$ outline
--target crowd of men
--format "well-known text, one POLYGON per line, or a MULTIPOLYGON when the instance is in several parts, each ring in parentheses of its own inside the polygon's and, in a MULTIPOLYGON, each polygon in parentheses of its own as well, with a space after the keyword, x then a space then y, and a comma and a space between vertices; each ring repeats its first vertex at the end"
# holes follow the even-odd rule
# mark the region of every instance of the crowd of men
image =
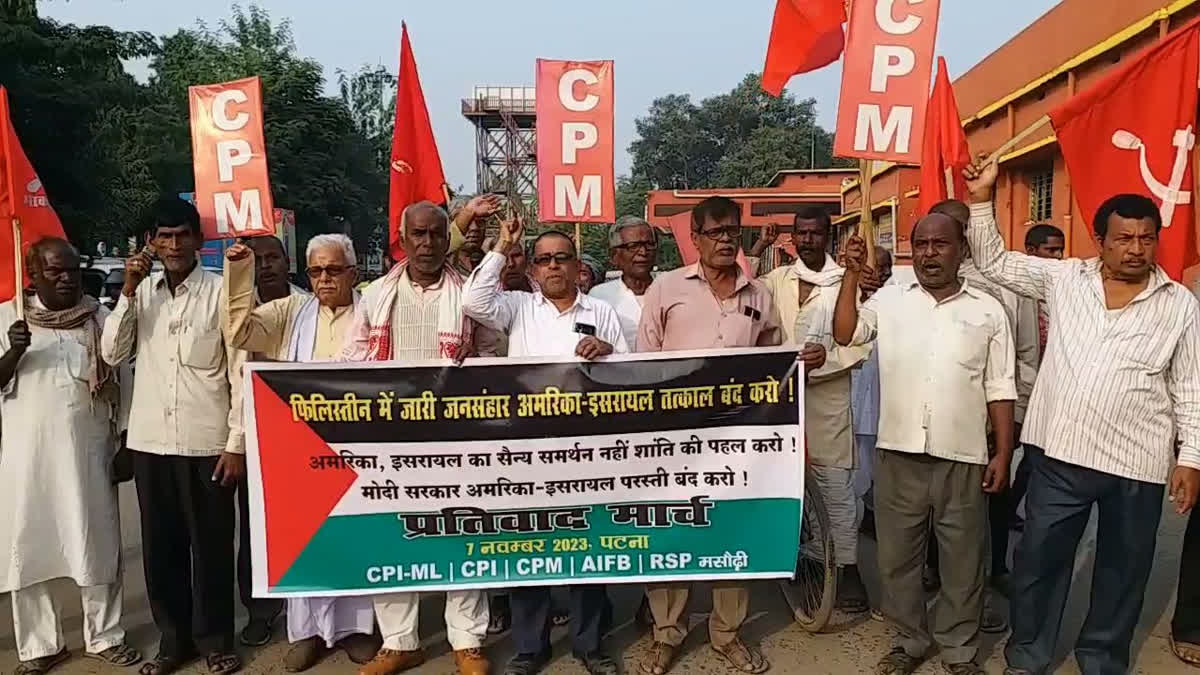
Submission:
MULTIPOLYGON (((264 645, 286 608, 287 672, 307 671, 334 650, 344 650, 363 675, 392 675, 422 664, 417 593, 271 600, 251 597, 241 367, 247 361, 376 361, 535 356, 592 359, 632 352, 795 345, 808 380, 805 401, 809 473, 827 504, 839 583, 838 609, 855 614, 873 609, 894 626, 897 640, 875 669, 882 675, 907 675, 936 652, 951 675, 981 674, 980 633, 1013 629, 1005 651, 1009 675, 1046 674, 1052 666, 1076 550, 1094 504, 1099 508, 1099 531, 1090 609, 1074 651, 1085 675, 1124 674, 1152 563, 1165 489, 1179 514, 1189 513, 1200 491, 1200 302, 1155 265, 1159 208, 1147 198, 1122 194, 1104 203, 1093 221, 1100 257, 1063 260, 1064 234, 1048 224, 1030 228, 1023 253, 1006 250, 993 220, 994 165, 967 169, 971 203, 942 202, 916 224, 911 237, 913 280, 893 281, 891 255, 852 236, 834 259, 829 214, 817 208, 800 210, 789 229, 798 259, 755 279, 740 266, 743 231, 738 203, 716 196, 697 204, 690 218, 698 262, 655 275, 659 233, 641 218, 622 218, 609 231, 614 280, 555 229, 528 238, 519 219, 504 219, 490 241, 482 225, 500 206, 488 195, 446 211, 428 201, 407 207, 399 224, 405 259, 358 293, 356 251, 345 235, 317 235, 306 248, 311 295, 288 283, 286 253, 274 237, 233 245, 220 275, 198 265, 201 225, 194 207, 171 197, 155 206, 149 246, 128 259, 120 297, 111 313, 81 292, 79 255, 66 240, 42 239, 27 256, 32 291, 0 307, 1 472, 7 485, 0 500, 0 591, 11 592, 20 675, 41 675, 68 659, 58 608, 46 582, 68 577, 80 588, 86 655, 112 666, 138 666, 139 675, 168 675, 199 659, 216 675, 243 667, 235 646, 235 583, 250 620, 237 636, 244 645, 264 645), (148 661, 128 644, 120 624, 122 563, 116 485, 132 478, 141 512, 142 564, 160 647, 148 661), (870 599, 857 566, 860 528, 876 537, 881 594, 870 599), (1008 620, 989 605, 998 592, 1010 598, 1008 620), (1009 534, 1021 530, 1009 573, 1009 534), (1010 481, 1017 445, 1024 456, 1010 481)), ((567 607, 556 609, 548 587, 523 587, 502 595, 461 589, 445 593, 445 635, 461 675, 493 672, 483 648, 490 633, 509 631, 516 655, 502 668, 505 675, 533 675, 549 662, 551 625, 568 623, 573 655, 591 675, 619 672, 603 644, 613 610, 603 584, 570 586, 567 607)), ((714 582, 708 628, 713 656, 738 672, 761 673, 770 667, 761 651, 739 637, 751 605, 746 582, 714 582)), ((644 590, 653 643, 638 669, 646 675, 671 672, 688 631, 689 583, 654 583, 644 590)), ((1200 525, 1190 519, 1172 641, 1179 658, 1200 665, 1200 525)), ((750 253, 766 252, 779 232, 772 226, 750 253)))

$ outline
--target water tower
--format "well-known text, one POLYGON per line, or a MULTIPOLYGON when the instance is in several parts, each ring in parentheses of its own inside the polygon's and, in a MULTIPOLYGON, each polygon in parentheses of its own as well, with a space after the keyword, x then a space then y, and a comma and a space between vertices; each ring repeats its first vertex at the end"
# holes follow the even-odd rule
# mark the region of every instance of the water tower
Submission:
POLYGON ((476 86, 471 98, 462 99, 462 114, 475 126, 476 150, 477 192, 497 192, 507 196, 511 204, 522 204, 528 207, 537 194, 535 87, 518 86, 489 86, 476 86))

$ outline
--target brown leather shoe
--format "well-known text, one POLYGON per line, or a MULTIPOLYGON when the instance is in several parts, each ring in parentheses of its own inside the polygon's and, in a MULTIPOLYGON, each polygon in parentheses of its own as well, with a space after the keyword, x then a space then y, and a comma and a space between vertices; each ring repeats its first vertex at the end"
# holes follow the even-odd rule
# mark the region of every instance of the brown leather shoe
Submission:
POLYGON ((490 671, 490 663, 478 648, 455 650, 454 655, 455 661, 459 675, 489 675, 490 671))
POLYGON ((426 659, 421 649, 406 651, 393 650, 384 648, 379 650, 374 659, 362 667, 359 671, 359 675, 393 675, 423 664, 426 659))

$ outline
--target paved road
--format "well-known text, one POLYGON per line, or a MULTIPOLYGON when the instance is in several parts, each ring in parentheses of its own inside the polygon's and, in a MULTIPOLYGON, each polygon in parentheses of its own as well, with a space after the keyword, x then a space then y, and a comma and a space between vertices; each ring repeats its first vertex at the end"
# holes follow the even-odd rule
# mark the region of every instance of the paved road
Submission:
MULTIPOLYGON (((791 621, 785 604, 771 583, 755 585, 751 617, 746 634, 753 641, 760 642, 777 675, 870 673, 874 664, 887 650, 890 633, 883 623, 863 619, 843 624, 821 635, 806 634, 791 621)), ((1166 640, 1173 603, 1184 520, 1165 510, 1159 533, 1159 543, 1153 575, 1134 648, 1137 655, 1135 672, 1159 675, 1196 673, 1170 655, 1166 640)), ((142 576, 136 500, 130 485, 122 486, 122 515, 126 546, 126 621, 132 644, 152 654, 157 638, 148 610, 142 576)), ((628 621, 640 596, 637 587, 613 587, 612 593, 619 623, 610 637, 611 652, 624 654, 627 673, 636 673, 636 664, 649 646, 649 639, 628 621)), ((691 631, 676 672, 683 674, 729 673, 708 651, 703 613, 709 605, 706 593, 697 593, 694 602, 691 631)), ((422 636, 430 657, 426 665, 412 671, 418 675, 449 675, 455 670, 441 631, 440 602, 431 595, 422 605, 422 636)), ((1063 629, 1064 645, 1072 643, 1086 612, 1086 593, 1091 574, 1094 538, 1081 547, 1067 625, 1063 629)), ((285 638, 278 633, 273 644, 255 651, 243 650, 249 674, 283 673, 280 662, 287 647, 285 638)), ((72 649, 81 647, 78 597, 65 583, 56 594, 67 618, 64 626, 72 649)), ((12 674, 16 663, 7 598, 0 598, 5 606, 0 623, 0 675, 12 674)), ((556 657, 547 674, 583 673, 571 657, 561 629, 555 632, 556 657)), ((66 675, 133 672, 104 668, 94 661, 77 658, 54 672, 66 675)), ((310 672, 316 675, 354 674, 356 668, 341 654, 334 655, 310 672)), ((1001 644, 988 642, 988 673, 1002 673, 1001 644)), ((501 664, 512 652, 503 637, 487 648, 494 661, 501 664)), ((1075 675, 1079 672, 1064 646, 1059 673, 1075 675)), ((872 541, 864 542, 864 573, 869 573, 874 562, 872 541)), ((944 672, 934 660, 917 671, 922 675, 944 672)), ((866 574, 873 597, 878 597, 875 575, 866 574)), ((205 673, 203 668, 193 667, 187 675, 205 673)))

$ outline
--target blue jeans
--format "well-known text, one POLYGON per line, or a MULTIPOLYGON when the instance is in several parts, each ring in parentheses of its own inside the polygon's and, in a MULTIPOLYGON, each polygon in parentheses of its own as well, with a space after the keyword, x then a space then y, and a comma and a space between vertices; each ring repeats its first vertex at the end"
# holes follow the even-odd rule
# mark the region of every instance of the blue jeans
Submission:
POLYGON ((1040 455, 1032 467, 1027 494, 1024 533, 1016 550, 1011 601, 1012 634, 1005 651, 1009 666, 1028 670, 1038 675, 1049 672, 1073 575, 1076 550, 1095 503, 1099 509, 1097 548, 1089 610, 1074 651, 1083 675, 1123 675, 1128 672, 1131 640, 1143 606, 1144 593, 1152 566, 1165 486, 1115 476, 1040 455))

